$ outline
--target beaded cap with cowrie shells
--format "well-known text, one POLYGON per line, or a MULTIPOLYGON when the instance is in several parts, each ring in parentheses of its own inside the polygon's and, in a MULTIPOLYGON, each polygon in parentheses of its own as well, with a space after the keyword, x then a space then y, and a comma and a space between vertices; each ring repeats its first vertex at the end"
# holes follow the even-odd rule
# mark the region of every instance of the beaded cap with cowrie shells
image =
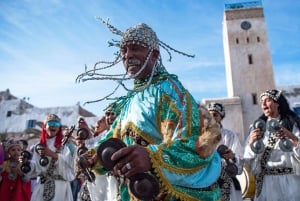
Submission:
POLYGON ((280 90, 272 89, 271 90, 267 90, 260 95, 260 99, 262 96, 267 96, 273 100, 273 101, 277 102, 279 100, 281 93, 281 91, 280 90))
POLYGON ((207 109, 210 111, 214 111, 218 112, 221 116, 223 119, 225 116, 225 111, 224 106, 220 103, 212 102, 208 104, 207 109))
POLYGON ((22 145, 20 141, 12 139, 7 140, 4 144, 5 152, 8 152, 10 148, 14 146, 18 146, 22 148, 22 145))
POLYGON ((127 45, 134 44, 140 45, 147 48, 155 50, 159 50, 159 41, 156 34, 148 25, 144 23, 141 23, 127 29, 124 33, 122 39, 120 43, 120 47, 122 48, 127 45))

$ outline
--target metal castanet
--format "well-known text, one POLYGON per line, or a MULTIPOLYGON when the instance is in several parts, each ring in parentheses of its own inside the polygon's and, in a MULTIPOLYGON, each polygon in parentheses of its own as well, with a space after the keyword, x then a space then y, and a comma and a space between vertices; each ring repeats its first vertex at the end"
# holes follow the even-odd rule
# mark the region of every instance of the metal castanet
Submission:
MULTIPOLYGON (((40 155, 41 159, 40 157, 39 163, 40 165, 45 167, 46 166, 49 164, 49 160, 46 156, 42 155, 40 155)), ((39 143, 40 144, 38 144, 35 146, 35 150, 38 154, 39 152, 38 151, 39 149, 43 149, 44 147, 44 145, 43 145, 39 143)))
MULTIPOLYGON (((143 172, 145 173, 139 173, 127 178, 129 181, 129 187, 130 191, 137 199, 142 200, 152 200, 158 196, 159 192, 159 183, 156 177, 152 175, 152 174, 148 172, 143 172)), ((104 168, 109 171, 113 170, 114 166, 119 162, 111 160, 111 156, 117 151, 122 148, 126 147, 126 144, 121 140, 117 138, 110 138, 104 142, 98 147, 97 152, 97 156, 104 168)))
POLYGON ((94 183, 96 177, 94 173, 91 171, 90 166, 88 162, 84 156, 79 156, 77 163, 85 176, 86 176, 89 182, 94 183))
POLYGON ((156 198, 160 191, 158 181, 156 177, 151 174, 145 173, 139 173, 134 175, 129 178, 130 182, 129 183, 129 188, 132 194, 137 198, 141 200, 152 200, 155 198, 156 198))
MULTIPOLYGON (((263 135, 258 139, 256 140, 250 145, 252 151, 257 154, 261 153, 265 150, 265 146, 262 139, 263 139, 263 135)), ((253 124, 253 128, 255 129, 259 129, 260 130, 262 134, 264 134, 265 130, 266 130, 266 126, 265 122, 261 119, 257 119, 253 124)))
MULTIPOLYGON (((282 138, 284 139, 280 139, 279 144, 280 149, 285 152, 289 152, 293 151, 293 143, 291 142, 292 141, 286 138, 282 138)), ((274 133, 279 132, 279 131, 281 128, 280 122, 279 121, 275 119, 272 119, 267 122, 267 129, 272 133, 274 133)))
POLYGON ((75 128, 75 125, 74 125, 72 126, 68 129, 68 131, 66 135, 65 133, 63 140, 62 139, 62 144, 63 146, 67 143, 69 139, 72 135, 73 132, 75 128))
POLYGON ((27 173, 31 171, 30 163, 29 160, 31 159, 32 155, 29 151, 24 150, 24 151, 21 152, 21 156, 25 159, 26 159, 26 162, 21 164, 21 168, 22 172, 26 174, 27 173))
POLYGON ((225 170, 229 176, 234 177, 238 174, 238 167, 235 165, 234 160, 230 159, 224 158, 223 155, 229 152, 229 148, 225 145, 224 144, 220 145, 217 149, 217 151, 223 159, 225 159, 226 165, 225 170))
POLYGON ((111 138, 107 140, 100 145, 97 150, 97 156, 104 168, 109 171, 113 170, 113 168, 117 163, 119 161, 115 161, 111 160, 111 156, 117 151, 122 148, 126 147, 126 144, 122 141, 116 138, 111 138))
POLYGON ((89 130, 85 128, 79 128, 76 134, 78 136, 76 137, 82 140, 86 140, 89 136, 89 130))

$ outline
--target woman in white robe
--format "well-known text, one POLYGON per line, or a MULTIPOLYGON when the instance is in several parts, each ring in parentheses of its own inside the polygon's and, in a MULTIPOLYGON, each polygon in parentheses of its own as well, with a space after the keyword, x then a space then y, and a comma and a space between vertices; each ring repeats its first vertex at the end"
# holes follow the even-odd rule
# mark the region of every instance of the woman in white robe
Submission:
MULTIPOLYGON (((256 176, 256 194, 254 200, 257 201, 300 201, 300 193, 299 189, 300 183, 300 152, 299 143, 300 133, 299 129, 300 121, 296 114, 290 110, 287 100, 282 94, 281 91, 273 89, 274 90, 268 90, 260 95, 263 114, 260 118, 260 121, 255 121, 250 128, 250 133, 247 140, 244 154, 244 158, 251 170, 252 174, 256 176), (254 146, 260 142, 263 143, 261 152, 258 146, 254 146), (265 123, 266 126, 255 126, 261 121, 265 123), (281 144, 284 140, 289 140, 285 143, 281 144), (278 122, 278 126, 274 126, 276 122, 278 122), (280 146, 285 144, 288 146, 280 146)), ((260 123, 260 125, 264 125, 264 123, 260 123)))

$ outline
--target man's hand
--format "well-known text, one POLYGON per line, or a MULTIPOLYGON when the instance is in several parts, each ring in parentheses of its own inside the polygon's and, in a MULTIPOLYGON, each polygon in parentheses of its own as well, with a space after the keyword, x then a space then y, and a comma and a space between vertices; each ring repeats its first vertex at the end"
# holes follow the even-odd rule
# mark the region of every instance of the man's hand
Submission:
POLYGON ((148 151, 143 146, 137 145, 132 145, 134 146, 130 146, 122 148, 114 153, 111 158, 113 160, 118 160, 118 163, 114 166, 113 173, 116 175, 123 175, 128 178, 129 177, 133 176, 134 174, 146 172, 152 168, 152 166, 149 155, 148 151))

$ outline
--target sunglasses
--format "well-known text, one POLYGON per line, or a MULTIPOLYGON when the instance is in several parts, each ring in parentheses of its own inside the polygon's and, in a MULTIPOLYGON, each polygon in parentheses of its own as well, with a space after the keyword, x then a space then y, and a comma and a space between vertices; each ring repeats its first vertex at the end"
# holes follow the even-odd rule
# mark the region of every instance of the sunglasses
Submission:
POLYGON ((54 121, 50 121, 46 123, 48 124, 47 125, 50 127, 60 127, 61 123, 60 125, 60 122, 54 121))

